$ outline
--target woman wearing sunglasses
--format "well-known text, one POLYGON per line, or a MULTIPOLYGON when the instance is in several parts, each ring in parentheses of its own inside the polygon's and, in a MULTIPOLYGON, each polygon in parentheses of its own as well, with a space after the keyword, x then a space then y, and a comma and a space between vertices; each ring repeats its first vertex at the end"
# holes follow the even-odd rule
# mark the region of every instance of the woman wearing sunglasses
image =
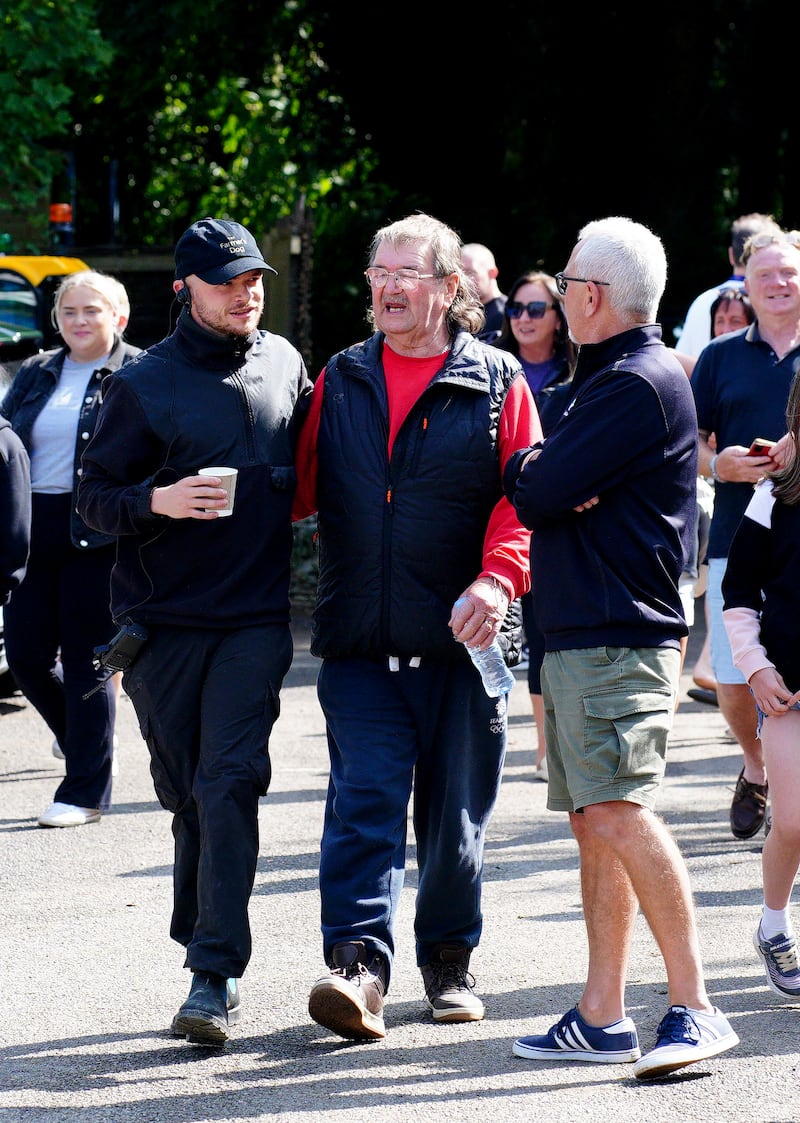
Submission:
MULTIPOLYGON (((509 292, 505 308, 503 328, 495 345, 513 353, 520 360, 538 409, 545 438, 569 402, 570 386, 575 358, 575 349, 569 337, 562 302, 554 277, 542 271, 528 271, 516 279, 509 292)), ((528 684, 537 735, 537 759, 535 775, 538 780, 547 781, 547 769, 543 704, 540 680, 540 671, 544 653, 544 641, 533 615, 532 597, 529 592, 522 597, 523 621, 528 650, 528 684)))

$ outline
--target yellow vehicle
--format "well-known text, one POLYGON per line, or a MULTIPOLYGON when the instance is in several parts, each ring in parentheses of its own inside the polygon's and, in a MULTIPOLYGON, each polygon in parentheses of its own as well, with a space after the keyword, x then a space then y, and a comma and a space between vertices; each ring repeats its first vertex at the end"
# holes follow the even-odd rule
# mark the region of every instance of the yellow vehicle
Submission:
POLYGON ((88 269, 88 265, 79 258, 54 256, 32 256, 0 255, 0 364, 10 376, 22 360, 44 348, 54 347, 59 339, 50 318, 55 289, 64 275, 88 269))

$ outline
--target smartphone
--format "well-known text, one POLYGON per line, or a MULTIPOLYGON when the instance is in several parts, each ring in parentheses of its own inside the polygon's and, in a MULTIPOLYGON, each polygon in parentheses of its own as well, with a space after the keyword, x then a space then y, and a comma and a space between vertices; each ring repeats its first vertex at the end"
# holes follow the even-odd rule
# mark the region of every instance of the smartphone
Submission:
POLYGON ((756 438, 752 443, 748 451, 748 456, 760 456, 769 455, 777 442, 763 438, 756 438))

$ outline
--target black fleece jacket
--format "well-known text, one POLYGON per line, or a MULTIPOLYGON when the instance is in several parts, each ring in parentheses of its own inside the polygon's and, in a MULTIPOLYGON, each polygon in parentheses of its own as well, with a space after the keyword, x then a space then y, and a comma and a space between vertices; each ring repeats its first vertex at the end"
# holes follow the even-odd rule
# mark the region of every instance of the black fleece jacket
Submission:
POLYGON ((291 507, 296 479, 293 460, 296 432, 312 389, 301 355, 282 337, 259 331, 239 340, 206 332, 184 310, 172 335, 131 361, 103 385, 104 396, 96 430, 84 454, 77 509, 89 525, 118 537, 117 561, 112 574, 111 603, 114 620, 225 628, 289 619, 289 566, 292 544, 291 507), (220 520, 170 519, 150 512, 150 490, 196 473, 201 467, 216 464, 239 468, 233 516, 220 520))

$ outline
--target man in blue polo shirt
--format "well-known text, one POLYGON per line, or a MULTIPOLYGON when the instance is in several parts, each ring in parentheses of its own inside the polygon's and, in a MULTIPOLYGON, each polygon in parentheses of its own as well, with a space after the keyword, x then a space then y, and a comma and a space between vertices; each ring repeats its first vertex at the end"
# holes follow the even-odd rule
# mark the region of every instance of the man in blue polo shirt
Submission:
POLYGON ((744 266, 742 262, 742 254, 747 240, 755 233, 780 231, 780 227, 771 216, 755 212, 740 216, 731 223, 728 257, 731 267, 731 276, 725 281, 702 292, 694 299, 687 312, 678 344, 680 352, 696 358, 712 338, 710 308, 722 290, 730 288, 742 288, 744 284, 744 266))

